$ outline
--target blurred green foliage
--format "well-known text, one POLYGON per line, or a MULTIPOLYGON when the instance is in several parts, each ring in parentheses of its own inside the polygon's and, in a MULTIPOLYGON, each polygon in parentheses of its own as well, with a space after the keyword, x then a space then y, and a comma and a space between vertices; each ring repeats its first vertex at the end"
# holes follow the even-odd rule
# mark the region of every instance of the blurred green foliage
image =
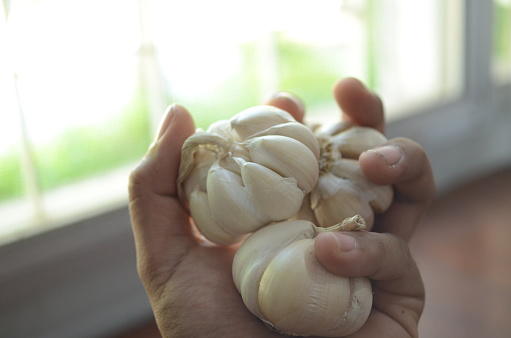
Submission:
POLYGON ((122 165, 128 164, 141 158, 147 149, 151 138, 146 106, 142 97, 138 95, 123 109, 123 113, 108 120, 102 125, 70 128, 63 133, 44 149, 35 148, 35 160, 39 178, 40 188, 44 191, 97 174, 102 173, 122 165))
POLYGON ((498 1, 494 1, 494 30, 493 47, 494 57, 500 62, 510 62, 511 58, 511 4, 503 4, 498 1))
POLYGON ((23 193, 23 186, 22 179, 21 166, 19 158, 15 150, 11 148, 4 154, 0 156, 0 201, 11 198, 20 197, 23 193))
MULTIPOLYGON (((336 46, 325 48, 314 48, 309 45, 292 41, 282 34, 276 32, 275 41, 277 64, 278 90, 289 92, 299 97, 310 107, 332 101, 332 88, 335 82, 343 74, 343 69, 332 67, 333 64, 339 65, 342 57, 340 49, 336 46)), ((188 98, 170 97, 169 102, 180 102, 191 112, 198 127, 205 129, 212 123, 220 119, 228 119, 237 113, 247 108, 261 103, 261 94, 269 95, 273 93, 261 93, 262 82, 258 58, 260 51, 256 42, 240 44, 238 47, 242 56, 242 66, 239 71, 225 80, 208 93, 198 98, 188 98)))
MULTIPOLYGON (((151 139, 146 104, 141 94, 134 96, 129 104, 123 109, 123 113, 107 121, 103 125, 78 127, 70 128, 44 145, 35 145, 32 151, 37 173, 37 181, 42 191, 47 191, 53 188, 98 174, 135 161, 140 158, 146 151, 151 139)), ((24 190, 19 156, 12 150, 0 156, 0 201, 21 196, 24 190)))
MULTIPOLYGON (((45 191, 101 173, 138 160, 143 156, 152 138, 149 122, 149 114, 143 90, 139 90, 119 114, 100 125, 74 127, 67 130, 44 145, 34 145, 33 154, 40 190, 45 191)), ((341 64, 332 60, 339 51, 326 48, 314 48, 288 40, 283 35, 277 34, 276 39, 279 87, 300 97, 310 108, 332 100, 331 91, 332 86, 342 72, 342 69, 333 69, 331 64, 341 64)), ((228 119, 238 112, 260 103, 262 75, 258 71, 258 52, 256 43, 239 45, 243 63, 238 72, 227 78, 212 90, 204 95, 187 99, 170 97, 168 102, 178 102, 187 107, 194 117, 197 127, 205 129, 212 123, 220 119, 228 119)), ((15 150, 0 156, 0 201, 21 196, 24 190, 20 163, 15 150)))
POLYGON ((293 42, 288 40, 283 35, 278 35, 277 45, 279 73, 279 87, 284 90, 300 97, 307 105, 312 107, 332 100, 332 88, 335 82, 339 77, 343 70, 337 67, 343 62, 335 62, 342 59, 339 48, 335 46, 324 48, 311 48, 310 46, 293 42))

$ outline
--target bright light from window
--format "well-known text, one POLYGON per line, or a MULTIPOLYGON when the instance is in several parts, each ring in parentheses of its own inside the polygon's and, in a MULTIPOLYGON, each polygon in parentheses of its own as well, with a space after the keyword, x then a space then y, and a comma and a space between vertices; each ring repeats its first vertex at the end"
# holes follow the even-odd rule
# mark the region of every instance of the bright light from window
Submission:
MULTIPOLYGON (((343 74, 341 63, 349 59, 353 76, 361 75, 363 59, 357 59, 347 47, 356 40, 361 41, 361 30, 352 17, 342 12, 342 1, 336 0, 303 1, 281 0, 271 0, 244 2, 228 0, 216 1, 191 0, 187 1, 164 1, 152 2, 149 26, 158 54, 170 101, 176 101, 190 108, 200 126, 205 127, 216 118, 226 118, 247 107, 261 102, 264 97, 277 90, 292 91, 309 101, 311 87, 321 87, 316 92, 323 91, 330 100, 330 89, 334 81, 343 74), (322 67, 313 84, 311 74, 316 71, 315 67, 322 67), (307 90, 299 85, 300 78, 309 84, 307 90), (297 65, 296 60, 304 61, 313 57, 311 64, 303 63, 297 65), (294 80, 290 87, 289 79, 293 76, 294 80), (167 13, 173 13, 170 21, 167 13)), ((359 50, 354 52, 361 55, 359 50)))
POLYGON ((128 165, 141 155, 149 142, 145 110, 139 82, 137 50, 140 42, 137 4, 136 0, 78 1, 52 0, 18 0, 13 2, 7 24, 3 23, 1 31, 0 76, 0 120, 0 220, 0 236, 31 228, 35 224, 46 226, 67 217, 97 212, 107 206, 125 201, 126 167, 123 175, 113 180, 111 176, 95 186, 84 183, 93 176, 128 165))
POLYGON ((390 119, 398 118, 413 108, 452 98, 459 94, 461 86, 462 17, 462 2, 458 0, 446 2, 439 0, 416 1, 398 0, 389 2, 344 0, 302 1, 280 0, 251 2, 227 1, 208 2, 197 0, 183 1, 153 2, 151 28, 170 99, 189 106, 203 128, 216 116, 228 117, 249 104, 257 104, 265 94, 278 90, 291 91, 303 98, 313 112, 332 111, 336 106, 326 104, 331 101, 330 89, 335 79, 345 76, 359 77, 382 95, 387 105, 390 119), (238 106, 224 103, 227 101, 241 102, 238 106), (237 83, 231 89, 227 83, 237 83), (172 12, 172 21, 167 17, 172 12))
POLYGON ((151 131, 168 103, 177 102, 190 109, 199 127, 206 127, 215 120, 226 118, 250 106, 260 104, 267 95, 283 89, 304 99, 311 120, 337 119, 337 108, 331 95, 331 87, 340 77, 351 76, 360 78, 381 95, 386 104, 390 120, 400 118, 418 106, 454 97, 460 88, 461 18, 461 0, 390 1, 364 0, 265 0, 257 1, 217 0, 160 1, 156 0, 15 0, 8 21, 0 31, 0 218, 0 236, 39 223, 39 229, 71 215, 88 215, 114 203, 125 203, 127 171, 145 151, 151 139, 151 131))
POLYGON ((59 134, 73 126, 95 125, 120 108, 134 91, 136 62, 135 52, 138 45, 136 19, 133 1, 82 1, 48 0, 42 1, 16 0, 8 23, 11 57, 14 72, 19 76, 19 88, 23 103, 23 109, 29 124, 31 139, 38 143, 59 134), (111 16, 122 8, 122 15, 111 16))

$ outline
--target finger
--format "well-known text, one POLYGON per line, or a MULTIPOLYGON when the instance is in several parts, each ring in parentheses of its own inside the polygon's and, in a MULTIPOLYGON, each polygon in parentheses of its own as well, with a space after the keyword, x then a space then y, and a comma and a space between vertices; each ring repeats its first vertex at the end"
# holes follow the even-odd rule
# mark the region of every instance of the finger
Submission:
POLYGON ((322 265, 329 271, 337 275, 348 277, 369 277, 377 283, 381 289, 387 292, 403 296, 422 297, 424 289, 419 271, 405 242, 401 239, 391 234, 385 234, 360 231, 362 232, 322 232, 315 239, 314 247, 316 256, 322 265))
POLYGON ((136 168, 134 173, 142 178, 144 182, 144 187, 154 193, 164 196, 175 196, 177 191, 176 182, 178 173, 181 154, 181 148, 184 142, 195 130, 194 122, 190 114, 184 107, 177 105, 172 105, 168 109, 161 121, 159 130, 156 139, 143 159, 136 168))
POLYGON ((373 306, 369 317, 364 326, 352 337, 393 337, 416 336, 417 324, 424 307, 424 286, 417 265, 413 259, 405 242, 401 239, 391 234, 383 234, 371 232, 332 232, 319 234, 316 238, 314 245, 316 256, 322 265, 331 272, 337 275, 348 277, 361 277, 365 276, 371 278, 373 291, 373 306))
POLYGON ((414 141, 404 138, 396 138, 391 140, 384 146, 362 153, 359 158, 361 169, 368 179, 377 184, 394 186, 394 201, 390 208, 383 214, 378 216, 373 230, 379 232, 390 232, 408 241, 414 230, 414 227, 418 222, 435 196, 435 185, 432 170, 427 155, 422 147, 414 141))
POLYGON ((353 78, 345 78, 336 83, 333 90, 334 96, 338 104, 342 111, 342 119, 346 120, 358 125, 374 128, 384 133, 384 109, 381 99, 375 94, 367 89, 362 82, 353 78))
POLYGON ((154 272, 161 267, 171 267, 175 260, 178 259, 187 246, 194 242, 194 237, 191 231, 189 217, 176 197, 176 188, 175 183, 179 168, 181 147, 186 138, 195 131, 193 121, 187 110, 182 107, 175 105, 169 108, 163 120, 155 142, 151 146, 147 154, 131 174, 129 185, 130 213, 137 252, 140 275, 146 277, 149 281, 154 281, 154 272))
POLYGON ((286 111, 292 115, 298 122, 303 122, 305 111, 303 103, 297 98, 291 94, 284 92, 278 92, 268 99, 265 104, 273 106, 281 109, 286 111))

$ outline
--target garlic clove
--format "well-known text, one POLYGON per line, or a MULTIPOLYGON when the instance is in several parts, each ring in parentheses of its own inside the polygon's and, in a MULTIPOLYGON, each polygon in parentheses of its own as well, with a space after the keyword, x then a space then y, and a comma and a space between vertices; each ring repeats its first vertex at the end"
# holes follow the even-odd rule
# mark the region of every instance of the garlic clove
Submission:
POLYGON ((234 236, 223 229, 218 223, 213 220, 209 206, 207 193, 201 191, 196 188, 190 195, 189 203, 190 205, 191 215, 197 228, 205 238, 215 243, 222 245, 232 245, 240 240, 240 236, 234 236))
POLYGON ((243 143, 249 150, 252 160, 257 163, 267 167, 285 177, 294 177, 297 181, 300 188, 306 193, 310 192, 316 184, 319 173, 319 164, 311 150, 306 146, 300 142, 292 138, 278 135, 267 135, 253 138, 251 138, 243 143))
POLYGON ((316 224, 325 227, 335 224, 339 219, 343 219, 354 214, 359 214, 365 219, 369 229, 371 228, 374 222, 374 214, 384 212, 391 204, 393 197, 393 190, 391 186, 380 186, 369 181, 361 171, 358 160, 341 158, 332 162, 329 167, 329 171, 321 173, 316 186, 310 195, 310 204, 317 220, 316 224))
POLYGON ((319 178, 316 186, 311 193, 310 198, 311 206, 314 210, 321 202, 321 200, 331 198, 337 194, 342 189, 344 184, 352 184, 351 181, 344 178, 339 177, 330 172, 326 172, 321 174, 319 178))
POLYGON ((324 227, 331 226, 348 217, 355 214, 360 214, 365 220, 369 230, 374 222, 374 215, 370 205, 364 195, 364 191, 360 189, 356 181, 351 180, 338 177, 330 173, 319 176, 318 184, 311 193, 311 207, 314 212, 316 218, 319 226, 324 227))
POLYGON ((238 250, 233 261, 233 279, 236 287, 240 293, 246 306, 253 314, 262 319, 267 319, 261 311, 259 305, 258 297, 259 287, 259 282, 267 266, 276 254, 291 243, 304 238, 312 238, 314 235, 314 227, 312 223, 301 220, 294 220, 275 223, 260 229, 249 236, 238 250))
POLYGON ((271 170, 261 165, 251 162, 247 162, 241 159, 237 159, 241 169, 241 175, 243 184, 250 196, 255 208, 272 221, 282 221, 290 218, 297 212, 300 207, 305 194, 297 185, 296 179, 283 177, 271 170))
POLYGON ((312 239, 303 239, 290 244, 276 255, 265 270, 260 282, 259 293, 259 301, 261 310, 266 318, 270 318, 271 323, 280 331, 287 334, 291 333, 297 335, 322 335, 326 328, 337 327, 345 311, 348 307, 350 286, 349 278, 343 278, 330 273, 320 265, 315 256, 312 239))
POLYGON ((378 185, 367 191, 369 203, 374 212, 378 214, 385 212, 389 208, 391 204, 393 199, 394 193, 392 186, 378 186, 378 185))
POLYGON ((359 187, 361 197, 368 202, 375 213, 381 213, 388 209, 393 199, 393 188, 389 185, 378 185, 368 180, 362 171, 357 160, 346 159, 342 159, 335 162, 331 169, 331 173, 337 176, 356 182, 359 187))
POLYGON ((217 161, 209 170, 207 181, 207 191, 209 204, 211 211, 211 215, 214 221, 222 225, 225 230, 235 236, 252 232, 272 221, 266 217, 253 205, 250 195, 243 185, 242 181, 240 176, 220 166, 217 161))
POLYGON ((192 193, 194 189, 198 187, 198 189, 205 192, 206 188, 207 175, 211 165, 215 160, 215 154, 210 151, 203 149, 198 149, 195 153, 195 163, 193 167, 189 172, 188 177, 182 183, 181 187, 186 198, 186 201, 189 201, 192 193))
POLYGON ((250 138, 262 136, 267 135, 277 135, 286 136, 295 139, 300 142, 307 146, 313 153, 317 160, 320 156, 320 149, 318 141, 314 134, 308 127, 301 123, 294 121, 276 125, 269 128, 261 132, 254 134, 250 138))
MULTIPOLYGON (((231 146, 232 143, 218 135, 201 131, 199 131, 187 138, 182 147, 179 171, 177 182, 178 196, 186 205, 189 196, 195 187, 191 184, 187 184, 189 186, 185 189, 186 182, 197 166, 203 165, 206 167, 214 162, 217 158, 217 154, 223 151, 227 151, 231 146)), ((201 182, 201 175, 197 175, 195 183, 201 182)))
POLYGON ((230 120, 230 124, 232 129, 237 136, 237 140, 242 142, 252 135, 260 132, 278 124, 294 121, 297 121, 288 112, 272 106, 256 106, 247 109, 237 114, 232 118, 230 120))
POLYGON ((233 140, 233 134, 230 127, 230 121, 228 120, 220 120, 213 123, 208 127, 207 131, 208 133, 212 133, 218 135, 227 140, 233 140))
POLYGON ((310 198, 312 193, 305 195, 301 206, 297 212, 291 219, 298 220, 303 220, 308 221, 314 224, 319 224, 314 213, 311 206, 311 202, 310 198))
POLYGON ((375 129, 367 127, 355 126, 349 128, 338 134, 331 137, 331 141, 336 148, 340 151, 343 157, 347 158, 358 159, 361 153, 370 149, 381 145, 387 142, 387 140, 385 136, 375 129))
POLYGON ((358 160, 346 158, 341 158, 343 159, 338 159, 334 161, 329 172, 338 177, 358 182, 362 184, 370 185, 370 183, 366 177, 363 173, 360 167, 358 160))
POLYGON ((344 315, 342 316, 341 325, 325 332, 322 335, 326 337, 342 337, 353 333, 359 330, 365 323, 369 317, 373 299, 371 284, 369 279, 364 277, 358 278, 350 278, 350 293, 351 297, 349 301, 348 308, 344 315))

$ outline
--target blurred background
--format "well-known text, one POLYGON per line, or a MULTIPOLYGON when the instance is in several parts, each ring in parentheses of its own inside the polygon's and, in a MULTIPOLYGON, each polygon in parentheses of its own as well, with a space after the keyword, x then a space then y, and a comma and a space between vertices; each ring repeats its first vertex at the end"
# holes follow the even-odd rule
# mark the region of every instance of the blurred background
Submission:
MULTIPOLYGON (((511 0, 302 0, 216 1, 110 0, 3 0, 0 15, 0 287, 0 337, 77 337, 112 336, 151 318, 149 306, 136 275, 127 207, 127 175, 148 148, 166 105, 176 102, 189 108, 198 127, 206 128, 211 122, 229 117, 250 106, 257 105, 275 91, 288 91, 298 96, 306 103, 308 119, 328 123, 339 116, 330 91, 336 79, 348 76, 359 78, 380 95, 386 107, 389 137, 406 136, 422 144, 430 156, 442 207, 455 202, 448 197, 495 173, 504 173, 511 164, 511 0)), ((413 241, 418 256, 424 258, 426 277, 436 274, 425 243, 413 241)), ((511 300, 501 304, 503 312, 511 316, 511 300)), ((499 189, 509 208, 511 200, 508 190, 499 189)), ((443 336, 440 331, 428 337, 459 337, 451 331, 443 336)), ((425 327, 435 327, 432 317, 426 317, 425 327)), ((443 284, 432 279, 441 290, 443 284)), ((496 182, 495 187, 509 186, 496 182)))

